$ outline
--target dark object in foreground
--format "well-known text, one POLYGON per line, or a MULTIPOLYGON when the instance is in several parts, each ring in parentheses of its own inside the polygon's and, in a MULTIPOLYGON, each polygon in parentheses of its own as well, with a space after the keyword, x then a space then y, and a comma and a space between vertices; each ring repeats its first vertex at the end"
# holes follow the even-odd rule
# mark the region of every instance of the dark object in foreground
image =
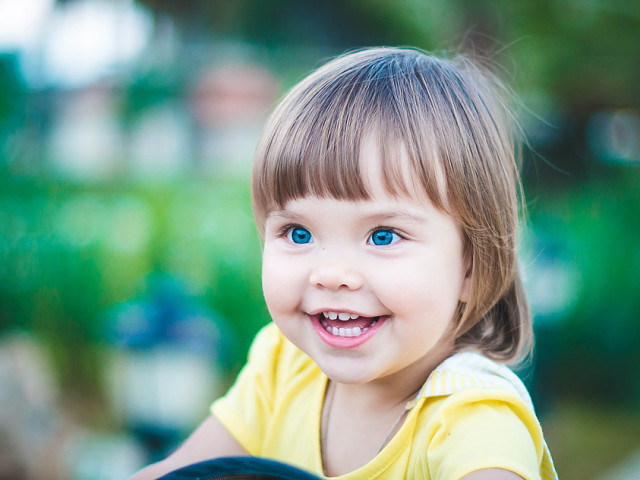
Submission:
POLYGON ((159 480, 320 480, 320 477, 298 468, 278 461, 263 458, 247 456, 240 456, 236 457, 226 457, 208 460, 186 466, 162 476, 159 480))

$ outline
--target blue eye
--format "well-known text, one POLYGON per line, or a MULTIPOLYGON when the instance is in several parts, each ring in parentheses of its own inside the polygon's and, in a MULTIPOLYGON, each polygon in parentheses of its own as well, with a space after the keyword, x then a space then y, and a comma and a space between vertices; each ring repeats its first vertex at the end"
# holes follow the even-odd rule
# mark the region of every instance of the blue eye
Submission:
POLYGON ((292 242, 296 244, 304 244, 313 243, 313 239, 310 232, 306 229, 301 227, 295 227, 290 229, 287 235, 292 242))
POLYGON ((373 232, 370 237, 367 243, 380 246, 389 245, 397 241, 400 237, 395 233, 391 230, 387 229, 380 229, 373 232))

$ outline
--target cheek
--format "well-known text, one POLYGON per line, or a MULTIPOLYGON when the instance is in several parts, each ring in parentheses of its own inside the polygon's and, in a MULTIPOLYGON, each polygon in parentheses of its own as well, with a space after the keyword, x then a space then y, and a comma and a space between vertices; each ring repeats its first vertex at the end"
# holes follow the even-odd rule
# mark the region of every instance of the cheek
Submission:
POLYGON ((299 279, 296 279, 296 270, 291 267, 288 262, 272 252, 265 250, 263 255, 262 276, 262 283, 263 293, 268 309, 272 314, 280 310, 290 307, 291 303, 295 301, 295 297, 298 290, 299 279))
POLYGON ((437 261, 421 262, 416 261, 399 268, 387 269, 385 275, 378 276, 376 291, 383 292, 389 307, 398 311, 403 311, 412 316, 417 315, 441 320, 446 317, 447 321, 452 318, 456 312, 462 288, 462 276, 457 264, 453 266, 437 261))
POLYGON ((280 284, 280 276, 278 271, 275 267, 272 257, 266 253, 263 257, 262 274, 262 282, 263 294, 269 310, 271 310, 274 303, 279 298, 276 294, 279 289, 275 286, 280 284))

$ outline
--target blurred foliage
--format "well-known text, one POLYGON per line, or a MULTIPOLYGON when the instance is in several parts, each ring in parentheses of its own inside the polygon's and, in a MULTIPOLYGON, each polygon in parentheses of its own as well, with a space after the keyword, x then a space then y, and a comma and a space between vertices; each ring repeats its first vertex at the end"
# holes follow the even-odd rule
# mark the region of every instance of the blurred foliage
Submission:
POLYGON ((144 112, 148 111, 154 107, 163 105, 169 102, 181 99, 184 94, 186 88, 184 84, 187 80, 181 77, 182 72, 178 69, 165 68, 161 69, 153 69, 144 72, 135 78, 128 87, 122 99, 123 116, 125 121, 129 121, 144 112))
POLYGON ((6 156, 10 155, 9 150, 12 147, 11 142, 13 134, 23 124, 26 104, 26 88, 18 72, 17 65, 17 56, 10 54, 0 54, 0 165, 6 156))
MULTIPOLYGON (((637 280, 640 269, 640 225, 637 219, 640 211, 640 170, 636 167, 610 167, 606 175, 587 179, 563 190, 547 191, 531 201, 530 210, 530 226, 536 234, 551 237, 562 252, 558 257, 568 263, 577 275, 571 287, 572 304, 548 325, 544 324, 539 330, 537 337, 537 352, 544 357, 545 371, 537 373, 544 376, 544 390, 558 397, 597 400, 609 405, 614 404, 636 405, 640 398, 640 378, 629 374, 631 366, 640 365, 640 332, 637 321, 640 316, 640 304, 637 293, 637 280)), ((541 251, 551 247, 543 244, 541 251)))
POLYGON ((25 88, 21 78, 17 72, 17 59, 15 55, 8 54, 0 55, 0 89, 3 93, 0 97, 0 124, 5 134, 9 127, 16 127, 12 123, 21 116, 24 109, 25 93, 25 88))
MULTIPOLYGON (((588 121, 600 109, 640 108, 640 44, 640 5, 620 0, 541 0, 520 2, 460 0, 330 0, 322 2, 301 2, 294 0, 136 0, 151 9, 159 25, 165 15, 174 20, 180 45, 174 58, 144 58, 122 87, 121 112, 124 121, 167 101, 187 102, 189 81, 197 70, 190 62, 206 64, 219 52, 212 46, 233 40, 250 46, 252 59, 269 64, 288 87, 327 57, 365 45, 412 45, 436 52, 460 49, 491 57, 523 99, 528 110, 521 121, 532 142, 523 175, 530 208, 532 230, 561 244, 564 257, 579 273, 571 308, 540 329, 538 348, 545 365, 544 383, 557 395, 636 403, 640 400, 640 380, 624 376, 632 365, 640 365, 637 286, 640 268, 639 165, 600 163, 588 146, 588 121)), ((224 316, 239 340, 232 362, 239 367, 255 330, 268 319, 260 290, 259 243, 252 220, 247 182, 223 178, 201 179, 198 172, 170 183, 149 185, 121 180, 86 185, 62 181, 43 169, 47 158, 29 140, 44 121, 43 92, 29 92, 17 72, 14 56, 0 56, 0 329, 27 328, 50 342, 65 388, 95 391, 99 357, 96 353, 105 343, 102 316, 107 307, 139 295, 149 274, 166 273, 183 279, 208 307, 224 316), (14 161, 19 145, 30 155, 26 164, 37 174, 25 176, 14 161), (24 124, 36 131, 18 132, 24 124)))
MULTIPOLYGON (((610 473, 611 465, 629 461, 637 454, 638 438, 637 434, 640 430, 640 416, 637 410, 623 409, 599 409, 583 402, 559 403, 552 416, 543 423, 546 440, 552 452, 559 477, 563 480, 581 480, 599 478, 610 473)), ((616 478, 614 475, 603 478, 616 478)))
POLYGON ((106 308, 144 293, 146 277, 154 273, 165 273, 184 280, 190 291, 227 321, 226 330, 232 333, 237 342, 226 363, 236 368, 243 362, 249 339, 246 330, 254 331, 267 320, 260 289, 258 237, 253 226, 247 183, 191 181, 153 188, 124 183, 83 186, 56 181, 32 182, 4 177, 0 183, 0 329, 25 328, 47 341, 53 351, 64 389, 86 393, 96 392, 96 372, 100 372, 98 351, 105 346, 104 312, 106 308))
POLYGON ((308 46, 322 46, 336 53, 348 48, 385 44, 394 45, 412 45, 436 52, 453 48, 471 50, 490 55, 507 55, 513 64, 504 67, 512 71, 520 88, 538 94, 545 92, 564 107, 575 111, 594 107, 640 105, 640 93, 637 88, 640 69, 640 50, 637 33, 640 29, 640 5, 620 0, 546 0, 514 2, 506 0, 398 0, 394 2, 383 0, 332 0, 308 3, 295 0, 186 0, 178 3, 168 0, 137 0, 156 12, 172 15, 185 32, 226 38, 230 37, 273 48, 308 46))

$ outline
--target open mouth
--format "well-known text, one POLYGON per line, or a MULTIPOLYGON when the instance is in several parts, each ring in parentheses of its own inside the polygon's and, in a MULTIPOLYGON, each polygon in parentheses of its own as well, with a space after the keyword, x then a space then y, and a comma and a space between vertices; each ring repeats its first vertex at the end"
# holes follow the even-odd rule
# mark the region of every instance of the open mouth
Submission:
POLYGON ((390 317, 389 315, 373 316, 369 317, 347 312, 327 311, 321 311, 314 314, 309 314, 313 327, 317 334, 326 344, 339 349, 346 348, 354 348, 367 342, 374 337, 390 317))
POLYGON ((373 317, 366 317, 344 312, 325 311, 317 315, 319 323, 326 332, 337 337, 358 337, 365 334, 376 325, 380 318, 379 316, 373 317))

